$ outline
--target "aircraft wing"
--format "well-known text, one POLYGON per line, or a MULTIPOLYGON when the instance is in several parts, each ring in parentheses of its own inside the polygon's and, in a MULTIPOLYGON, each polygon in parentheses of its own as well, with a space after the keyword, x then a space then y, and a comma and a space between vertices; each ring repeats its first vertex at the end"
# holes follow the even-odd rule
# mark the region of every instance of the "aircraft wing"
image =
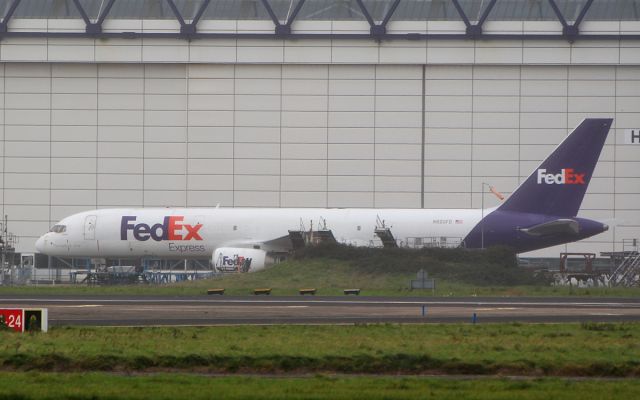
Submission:
POLYGON ((527 228, 521 228, 520 230, 532 236, 543 236, 561 234, 579 234, 579 224, 577 221, 570 219, 555 219, 557 220, 550 221, 527 228))
POLYGON ((289 235, 284 236, 272 239, 250 239, 239 241, 233 241, 226 243, 219 247, 255 248, 258 246, 262 249, 268 251, 289 251, 292 247, 291 241, 289 235))

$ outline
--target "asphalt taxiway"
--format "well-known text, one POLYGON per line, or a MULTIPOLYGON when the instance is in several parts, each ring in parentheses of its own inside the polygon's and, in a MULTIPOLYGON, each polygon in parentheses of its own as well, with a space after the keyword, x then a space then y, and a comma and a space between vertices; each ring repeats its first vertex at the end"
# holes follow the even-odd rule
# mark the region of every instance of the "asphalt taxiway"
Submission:
POLYGON ((374 297, 347 296, 339 297, 310 296, 290 297, 262 296, 233 297, 229 296, 197 296, 183 297, 157 296, 151 297, 111 296, 4 295, 0 299, 0 308, 47 308, 49 312, 49 325, 54 326, 72 325, 101 326, 206 325, 229 324, 292 324, 383 323, 387 322, 408 323, 472 322, 475 313, 477 322, 562 322, 589 321, 600 322, 619 321, 640 321, 640 298, 544 298, 504 297, 500 298, 374 297))

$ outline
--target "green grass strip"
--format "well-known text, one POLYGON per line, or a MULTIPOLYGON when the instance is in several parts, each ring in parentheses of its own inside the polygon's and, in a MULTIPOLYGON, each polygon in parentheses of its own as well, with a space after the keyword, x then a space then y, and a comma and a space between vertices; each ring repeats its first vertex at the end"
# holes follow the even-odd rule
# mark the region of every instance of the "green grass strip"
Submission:
POLYGON ((152 371, 165 370, 234 373, 314 373, 319 372, 405 374, 437 373, 458 374, 503 374, 545 376, 640 376, 640 323, 597 324, 492 324, 470 325, 455 324, 401 325, 397 324, 328 326, 234 326, 171 328, 90 328, 80 327, 54 328, 48 333, 19 335, 11 332, 0 332, 0 365, 6 370, 75 371, 152 371))
POLYGON ((208 288, 226 288, 225 295, 251 295, 255 288, 273 288, 272 296, 288 295, 298 297, 300 288, 317 288, 317 295, 326 296, 343 295, 344 288, 360 288, 363 296, 434 296, 438 297, 461 296, 569 296, 624 297, 640 296, 640 288, 590 288, 558 287, 543 283, 513 278, 513 284, 504 284, 505 275, 514 276, 530 274, 519 267, 489 267, 485 264, 476 264, 471 261, 460 262, 444 261, 428 265, 424 259, 423 264, 412 261, 411 253, 398 252, 398 260, 394 262, 394 258, 378 258, 374 255, 359 261, 355 266, 354 261, 328 258, 316 258, 294 259, 255 273, 226 275, 220 279, 211 279, 162 285, 127 285, 91 287, 84 285, 29 286, 0 287, 0 294, 41 295, 45 294, 64 295, 68 294, 87 295, 160 295, 183 296, 205 295, 208 288), (436 279, 436 290, 409 290, 409 281, 416 278, 416 272, 423 267, 436 279), (477 276, 485 278, 496 277, 497 282, 485 282, 477 276), (460 277, 479 279, 470 284, 460 277), (444 273, 449 270, 456 272, 444 273))
POLYGON ((299 378, 235 377, 215 377, 179 374, 165 374, 134 376, 126 376, 103 373, 64 374, 56 373, 5 373, 0 376, 0 399, 45 399, 49 400, 64 399, 145 399, 166 400, 187 399, 192 400, 217 398, 232 399, 347 399, 351 400, 400 399, 529 399, 614 399, 619 400, 640 398, 640 380, 572 380, 554 379, 514 380, 497 378, 465 380, 445 378, 397 377, 347 377, 320 376, 299 378))
POLYGON ((342 295, 345 288, 361 288, 361 295, 384 296, 597 296, 639 296, 639 288, 580 288, 551 286, 552 274, 534 271, 518 267, 516 256, 510 249, 497 247, 479 251, 460 249, 357 248, 341 245, 320 245, 299 250, 287 261, 255 273, 245 274, 228 274, 220 278, 164 285, 134 285, 91 287, 83 285, 71 285, 36 287, 0 287, 0 294, 40 294, 165 295, 205 295, 208 288, 225 288, 225 295, 250 295, 255 288, 271 288, 273 295, 298 295, 299 288, 316 288, 317 294, 327 296, 342 295), (409 290, 410 282, 422 268, 436 280, 436 290, 409 290))

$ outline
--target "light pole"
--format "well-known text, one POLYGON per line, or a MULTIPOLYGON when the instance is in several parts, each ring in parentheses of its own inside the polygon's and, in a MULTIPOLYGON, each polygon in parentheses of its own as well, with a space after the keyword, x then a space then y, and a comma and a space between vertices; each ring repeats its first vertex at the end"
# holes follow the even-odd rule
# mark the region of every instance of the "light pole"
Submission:
POLYGON ((481 228, 481 249, 484 249, 484 200, 485 186, 491 187, 488 183, 482 182, 481 199, 481 220, 480 224, 481 228))

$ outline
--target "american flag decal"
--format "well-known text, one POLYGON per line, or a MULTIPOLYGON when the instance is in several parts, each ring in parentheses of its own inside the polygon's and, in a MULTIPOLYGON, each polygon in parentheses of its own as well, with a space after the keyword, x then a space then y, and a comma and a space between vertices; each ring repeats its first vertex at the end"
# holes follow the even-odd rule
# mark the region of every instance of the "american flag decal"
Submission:
POLYGON ((455 220, 455 223, 458 224, 462 224, 463 222, 463 220, 457 220, 459 219, 455 220))

